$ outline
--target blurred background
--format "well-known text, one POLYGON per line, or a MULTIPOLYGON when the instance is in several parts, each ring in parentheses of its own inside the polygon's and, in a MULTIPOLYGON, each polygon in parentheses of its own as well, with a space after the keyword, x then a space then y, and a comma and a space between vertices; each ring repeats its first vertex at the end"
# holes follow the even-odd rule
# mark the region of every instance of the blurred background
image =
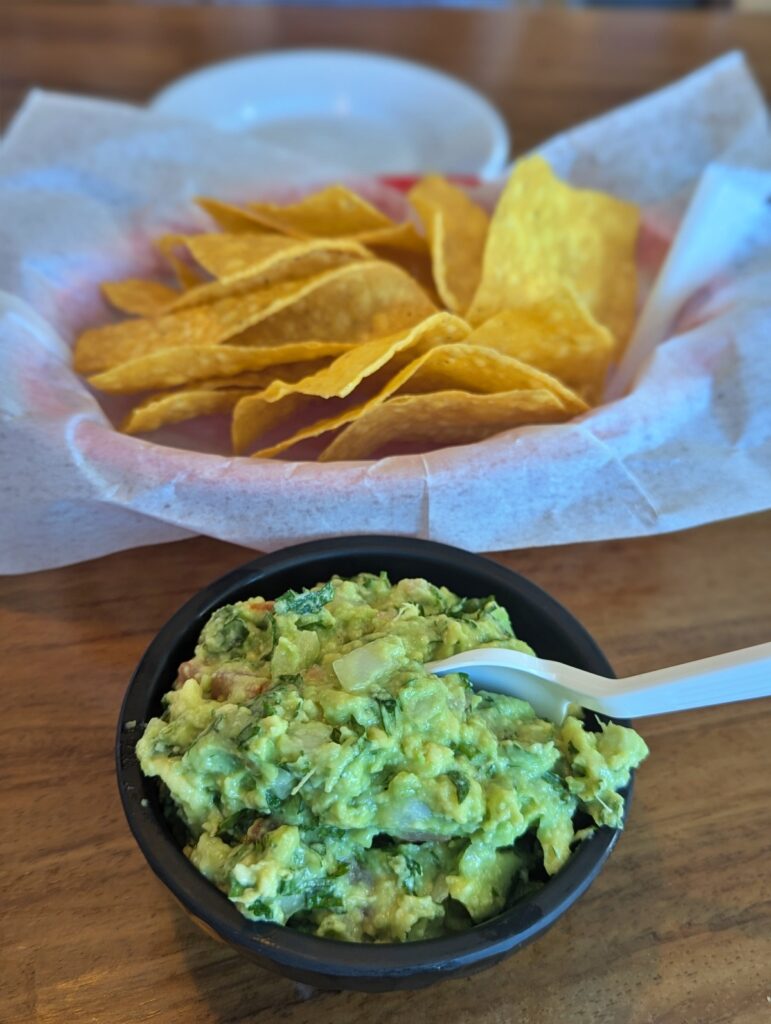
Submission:
MULTIPOLYGON (((311 6, 319 8, 328 7, 419 8, 445 7, 459 9, 482 9, 564 7, 585 7, 627 9, 732 9, 755 12, 764 11, 771 13, 771 0, 198 0, 192 3, 188 0, 53 0, 58 6, 152 6, 177 7, 200 6, 258 7, 263 6, 278 7, 311 6)), ((51 0, 26 0, 26 5, 30 6, 51 0)))

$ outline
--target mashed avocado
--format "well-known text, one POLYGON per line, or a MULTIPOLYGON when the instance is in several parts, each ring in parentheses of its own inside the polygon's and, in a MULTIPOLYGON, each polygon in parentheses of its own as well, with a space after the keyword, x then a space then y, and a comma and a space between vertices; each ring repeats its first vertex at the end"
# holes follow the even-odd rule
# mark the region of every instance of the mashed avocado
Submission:
POLYGON ((161 779, 172 808, 187 830, 186 856, 251 919, 288 923, 322 936, 355 941, 401 941, 437 935, 490 917, 559 869, 570 855, 571 846, 593 830, 574 831, 574 814, 584 810, 597 824, 622 825, 623 801, 617 791, 648 752, 636 732, 611 723, 598 732, 587 731, 578 717, 568 717, 560 728, 536 717, 529 703, 472 689, 462 673, 439 678, 424 671, 423 663, 484 645, 532 651, 514 636, 507 612, 493 599, 463 599, 422 579, 403 579, 393 587, 386 575, 362 574, 350 580, 337 578, 302 593, 288 592, 274 602, 256 598, 218 609, 204 627, 192 661, 182 664, 163 717, 151 720, 136 748, 144 774, 161 779))

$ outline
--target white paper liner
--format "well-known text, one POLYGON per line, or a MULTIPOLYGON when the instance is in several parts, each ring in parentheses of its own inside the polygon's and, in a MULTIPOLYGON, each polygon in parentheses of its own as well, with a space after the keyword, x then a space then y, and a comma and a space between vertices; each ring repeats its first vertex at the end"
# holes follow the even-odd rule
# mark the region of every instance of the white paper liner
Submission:
POLYGON ((741 54, 729 54, 670 87, 568 132, 540 148, 560 173, 581 185, 599 187, 644 204, 649 220, 680 227, 604 404, 566 425, 519 428, 474 445, 370 462, 325 464, 255 460, 189 451, 118 434, 69 362, 69 348, 78 329, 105 316, 97 282, 152 272, 151 237, 195 222, 191 200, 203 192, 237 200, 272 188, 345 177, 343 167, 307 167, 302 155, 114 103, 40 93, 31 95, 6 135, 0 158, 0 573, 18 573, 67 564, 134 546, 159 543, 202 533, 267 551, 305 539, 360 531, 429 537, 480 552, 665 532, 767 508, 771 503, 771 154, 765 105, 741 54))

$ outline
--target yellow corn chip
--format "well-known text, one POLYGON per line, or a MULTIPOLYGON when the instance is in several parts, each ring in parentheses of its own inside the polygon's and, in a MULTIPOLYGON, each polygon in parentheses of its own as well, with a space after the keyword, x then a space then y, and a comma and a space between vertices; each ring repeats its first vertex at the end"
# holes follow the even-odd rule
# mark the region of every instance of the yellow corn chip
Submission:
POLYGON ((469 340, 473 344, 489 347, 530 364, 557 377, 591 403, 599 399, 607 370, 615 349, 615 342, 608 329, 599 324, 572 289, 563 285, 549 297, 531 305, 501 312, 475 329, 469 340))
POLYGON ((337 185, 314 194, 291 206, 251 203, 245 209, 212 199, 202 198, 196 201, 226 233, 248 233, 263 232, 265 237, 289 237, 298 240, 307 240, 311 238, 345 240, 375 248, 398 249, 421 253, 427 252, 427 242, 411 222, 395 223, 360 197, 343 186, 337 185))
POLYGON ((439 311, 410 329, 387 337, 379 338, 357 345, 337 358, 329 367, 312 377, 303 379, 290 387, 278 382, 268 388, 262 397, 267 402, 278 401, 291 391, 324 398, 345 397, 366 377, 371 375, 393 359, 397 354, 418 347, 428 348, 441 344, 465 339, 469 332, 468 325, 458 317, 439 311))
POLYGON ((576 415, 587 410, 585 401, 555 377, 517 359, 496 351, 473 344, 470 337, 467 342, 449 346, 445 345, 429 351, 404 368, 399 375, 399 389, 414 394, 458 389, 481 393, 510 392, 517 390, 546 390, 555 396, 570 415, 576 415))
POLYGON ((169 264, 183 290, 194 287, 205 280, 205 276, 199 269, 188 262, 184 257, 179 255, 177 251, 181 244, 182 236, 168 234, 156 240, 155 245, 169 264))
POLYGON ((121 430, 125 433, 134 435, 154 431, 163 426, 201 416, 228 414, 245 393, 242 389, 191 389, 160 396, 153 396, 133 409, 122 423, 121 430))
MULTIPOLYGON (((278 442, 255 451, 252 457, 258 458, 271 458, 307 439, 316 437, 345 425, 359 418, 370 406, 378 403, 373 398, 370 402, 352 406, 332 416, 316 421, 278 442)), ((288 397, 282 405, 280 422, 285 422, 294 418, 303 408, 307 400, 307 396, 293 395, 288 397)))
POLYGON ((373 259, 372 253, 355 241, 315 239, 300 241, 276 235, 223 235, 177 236, 179 244, 184 244, 196 260, 217 279, 190 287, 157 313, 171 312, 245 293, 271 284, 308 278, 356 260, 373 259))
POLYGON ((439 176, 430 176, 421 180, 410 192, 408 197, 417 212, 426 231, 430 245, 434 278, 438 292, 448 309, 463 314, 470 304, 480 280, 484 249, 489 223, 489 219, 485 211, 471 200, 463 191, 439 176))
POLYGON ((467 314, 472 324, 479 324, 500 312, 546 299, 564 282, 571 284, 597 320, 609 328, 618 342, 624 342, 630 334, 634 318, 637 292, 635 248, 639 224, 638 208, 601 192, 574 188, 557 179, 546 161, 535 155, 517 163, 493 214, 485 249, 481 281, 467 314))
POLYGON ((450 445, 472 443, 517 426, 561 422, 573 415, 553 392, 545 389, 478 394, 455 390, 442 391, 416 395, 400 395, 374 408, 345 428, 320 455, 319 461, 364 459, 386 446, 400 442, 412 445, 430 445, 434 448, 450 445))
POLYGON ((201 197, 196 200, 197 205, 207 213, 224 232, 237 233, 243 232, 271 234, 273 230, 268 228, 250 212, 241 207, 214 199, 201 197))
POLYGON ((214 345, 240 333, 262 317, 271 314, 297 298, 302 288, 295 281, 258 290, 243 298, 224 298, 213 304, 200 306, 148 320, 132 320, 88 330, 78 338, 74 352, 74 368, 81 373, 99 372, 125 361, 163 349, 197 345, 214 345))
POLYGON ((386 261, 360 261, 343 268, 347 273, 341 273, 325 282, 322 288, 307 291, 268 319, 264 318, 238 338, 238 344, 272 344, 309 339, 318 340, 364 341, 392 334, 415 325, 436 311, 436 307, 412 277, 396 265, 386 261))
POLYGON ((427 348, 444 343, 463 340, 470 331, 465 322, 447 313, 436 313, 408 331, 362 343, 337 358, 326 368, 293 384, 277 381, 259 394, 246 398, 236 406, 232 426, 233 442, 236 452, 243 452, 260 436, 287 420, 292 420, 304 402, 299 396, 322 398, 343 398, 352 392, 362 381, 393 360, 396 355, 410 349, 427 348))
POLYGON ((121 281, 104 283, 101 287, 102 292, 107 301, 116 309, 129 314, 141 316, 155 316, 167 309, 182 294, 177 290, 154 280, 129 279, 121 281))
POLYGON ((333 185, 292 204, 250 203, 244 208, 205 198, 197 199, 198 204, 226 231, 271 231, 297 238, 323 237, 330 238, 356 235, 360 233, 394 227, 394 222, 345 186, 333 185))
POLYGON ((249 391, 263 388, 279 376, 285 379, 295 379, 310 372, 318 367, 319 360, 313 362, 271 367, 261 373, 246 373, 223 378, 201 381, 190 387, 153 395, 135 407, 124 421, 121 428, 125 433, 132 434, 147 433, 169 424, 183 421, 195 417, 228 413, 249 391))
POLYGON ((126 394, 176 386, 213 377, 226 377, 289 363, 304 362, 338 354, 349 349, 352 345, 340 342, 302 342, 263 348, 252 348, 223 345, 217 346, 186 346, 165 349, 130 360, 89 378, 89 383, 95 388, 104 392, 126 394))
MULTIPOLYGON (((316 298, 303 305, 299 317, 290 318, 290 326, 276 324, 276 329, 241 340, 254 344, 267 341, 326 340, 357 340, 336 333, 354 320, 358 309, 338 310, 335 303, 349 292, 356 294, 359 307, 366 306, 370 322, 383 305, 383 315, 389 314, 394 290, 384 286, 398 278, 403 294, 415 301, 415 312, 405 311, 404 316, 414 315, 413 323, 433 307, 417 285, 396 267, 383 261, 361 262, 341 266, 309 278, 272 284, 240 296, 227 297, 210 304, 170 313, 152 320, 132 320, 86 331, 76 342, 73 364, 78 372, 88 374, 108 369, 124 361, 167 348, 197 345, 215 345, 241 334, 248 328, 315 293, 316 298), (314 328, 325 326, 329 329, 319 338, 314 338, 314 328), (339 289, 326 290, 341 278, 347 279, 339 289)), ((358 320, 355 327, 364 330, 358 320)))
POLYGON ((311 277, 357 259, 372 258, 372 254, 361 244, 347 240, 315 240, 299 242, 279 236, 243 235, 206 236, 207 242, 190 245, 190 251, 209 272, 226 280, 207 281, 193 286, 182 292, 154 281, 134 280, 106 283, 101 287, 105 296, 114 307, 124 312, 147 316, 157 316, 237 295, 275 283, 311 277), (216 244, 207 241, 214 238, 279 242, 275 253, 239 276, 235 270, 236 262, 230 262, 226 244, 218 253, 216 244))
POLYGON ((318 250, 292 259, 278 260, 270 267, 253 277, 246 277, 228 282, 216 280, 206 282, 188 289, 160 313, 175 312, 215 302, 221 299, 240 296, 278 284, 309 279, 352 262, 357 257, 338 251, 326 251, 318 250))
MULTIPOLYGON (((579 397, 555 378, 506 355, 468 343, 458 343, 431 348, 406 365, 387 382, 378 393, 365 402, 303 428, 284 440, 256 452, 255 457, 271 457, 310 437, 315 437, 361 418, 399 391, 418 393, 458 388, 487 393, 516 390, 547 390, 555 396, 570 415, 575 415, 586 410, 587 406, 579 397)), ((299 411, 299 403, 295 403, 290 410, 293 415, 299 411)))
MULTIPOLYGON (((331 358, 318 358, 311 360, 305 360, 294 363, 269 365, 265 370, 247 371, 226 376, 197 380, 190 387, 194 389, 207 390, 216 390, 222 388, 241 389, 242 393, 246 391, 255 391, 264 389, 277 379, 286 380, 298 380, 314 372, 331 361, 331 358)), ((220 347, 220 351, 225 347, 220 347)))
POLYGON ((407 221, 399 224, 374 230, 361 232, 348 236, 349 240, 354 241, 372 248, 399 249, 417 253, 427 253, 428 245, 426 238, 419 234, 412 223, 407 221))
MULTIPOLYGON (((324 255, 332 253, 363 259, 372 258, 372 254, 361 244, 345 239, 314 239, 299 241, 279 235, 237 234, 216 233, 185 236, 182 240, 192 256, 206 271, 223 283, 231 283, 248 278, 263 278, 266 273, 275 268, 281 269, 298 261, 302 257, 324 255)), ((296 267, 293 277, 306 276, 316 271, 313 267, 309 270, 304 268, 298 273, 296 267)))
POLYGON ((175 245, 186 250, 194 260, 210 275, 225 282, 239 279, 261 269, 264 263, 270 264, 287 250, 298 244, 296 240, 275 234, 239 233, 228 233, 220 232, 167 236, 173 239, 175 245))
POLYGON ((395 223, 354 192, 342 185, 336 184, 307 196, 298 202, 288 205, 254 202, 247 204, 249 213, 268 228, 289 234, 294 233, 301 237, 324 237, 328 238, 359 235, 364 232, 393 227, 395 223))

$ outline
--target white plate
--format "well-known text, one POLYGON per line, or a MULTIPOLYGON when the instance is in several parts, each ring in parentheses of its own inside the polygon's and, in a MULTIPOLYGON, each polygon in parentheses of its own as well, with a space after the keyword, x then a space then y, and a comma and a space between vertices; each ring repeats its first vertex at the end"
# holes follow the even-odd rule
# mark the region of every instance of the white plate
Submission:
POLYGON ((300 151, 315 159, 343 165, 353 173, 411 174, 432 171, 495 178, 506 165, 509 147, 508 133, 501 115, 485 98, 459 80, 419 64, 390 57, 353 51, 313 49, 275 52, 245 57, 204 68, 170 84, 151 101, 151 108, 170 116, 202 119, 222 130, 248 133, 300 151))

